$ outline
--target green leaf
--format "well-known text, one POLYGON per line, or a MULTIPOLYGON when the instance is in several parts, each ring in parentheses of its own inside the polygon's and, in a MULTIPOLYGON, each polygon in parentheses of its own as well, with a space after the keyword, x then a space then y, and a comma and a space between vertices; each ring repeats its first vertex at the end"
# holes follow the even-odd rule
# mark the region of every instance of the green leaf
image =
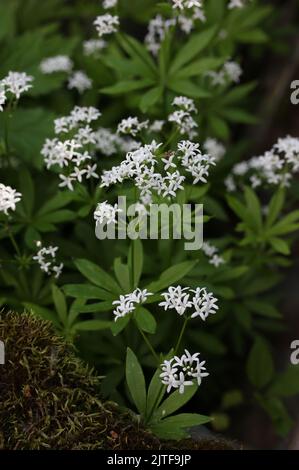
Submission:
POLYGON ((270 202, 267 216, 266 221, 266 225, 267 227, 271 227, 275 221, 276 221, 280 214, 283 208, 285 200, 285 191, 282 187, 275 192, 275 193, 270 202))
POLYGON ((165 393, 165 389, 166 387, 162 384, 160 376, 161 372, 160 366, 153 376, 148 389, 147 400, 146 410, 147 414, 147 418, 148 418, 153 415, 154 411, 159 407, 161 400, 162 400, 165 393))
POLYGON ((98 331, 110 328, 112 323, 113 322, 101 320, 89 320, 85 321, 76 323, 73 327, 74 330, 79 331, 98 331))
POLYGON ((34 205, 35 191, 33 181, 30 172, 26 169, 23 168, 21 172, 20 173, 20 191, 22 195, 21 204, 23 205, 25 212, 26 215, 30 217, 32 213, 34 205))
POLYGON ((249 225, 252 225, 252 221, 254 223, 254 227, 259 231, 262 227, 262 218, 261 205, 259 200, 255 193, 251 188, 246 186, 245 189, 245 198, 247 205, 247 211, 251 215, 250 220, 251 218, 251 224, 249 225))
POLYGON ((180 263, 170 267, 161 274, 158 280, 151 283, 146 288, 151 292, 156 293, 178 281, 188 274, 196 265, 198 261, 187 261, 180 263))
POLYGON ((296 366, 289 366, 286 371, 280 374, 275 379, 269 390, 269 395, 273 395, 281 397, 287 397, 299 394, 299 368, 296 366))
POLYGON ((123 331, 128 324, 131 318, 131 315, 126 315, 126 316, 122 318, 118 318, 117 321, 114 321, 111 326, 111 329, 113 336, 117 336, 121 331, 123 331))
POLYGON ((102 88, 100 91, 105 94, 111 95, 115 95, 127 93, 133 91, 141 90, 145 88, 149 87, 155 84, 156 83, 152 80, 148 79, 144 79, 140 80, 130 80, 119 82, 114 85, 107 87, 102 88))
POLYGON ((266 343, 262 338, 258 337, 255 342, 250 352, 249 357, 247 363, 247 374, 250 381, 257 389, 262 389, 270 382, 273 377, 274 372, 274 368, 272 356, 266 343))
POLYGON ((23 302, 22 304, 28 311, 32 311, 37 315, 43 319, 51 322, 55 325, 56 329, 60 327, 59 322, 55 316, 55 315, 52 310, 48 309, 49 308, 42 307, 33 303, 27 302, 23 302))
POLYGON ((146 390, 145 381, 142 369, 136 356, 130 348, 127 348, 126 365, 126 380, 130 393, 135 404, 140 414, 145 414, 146 408, 146 390))
POLYGON ((178 53, 173 62, 170 69, 170 74, 173 75, 179 70, 186 64, 196 57, 205 47, 207 47, 213 38, 216 32, 216 27, 212 27, 197 34, 193 34, 189 40, 184 46, 180 48, 178 53))
POLYGON ((156 321, 154 317, 147 309, 143 307, 139 307, 136 311, 134 316, 138 325, 141 330, 148 333, 153 334, 156 332, 157 325, 156 321))
POLYGON ((150 108, 157 103, 160 99, 163 93, 163 89, 160 87, 154 87, 142 95, 139 106, 141 110, 143 113, 147 112, 149 108, 150 108))
POLYGON ((161 422, 150 426, 151 431, 158 437, 162 439, 167 439, 180 440, 189 437, 188 429, 197 426, 207 423, 211 420, 209 417, 197 414, 189 414, 187 413, 167 418, 161 422))
POLYGON ((288 255, 290 254, 290 250, 289 246, 286 241, 285 241, 282 239, 274 237, 271 237, 269 241, 271 245, 275 251, 284 255, 288 255))
POLYGON ((129 251, 128 262, 129 268, 132 278, 132 289, 136 288, 139 284, 140 279, 142 274, 143 266, 143 247, 142 243, 140 239, 135 239, 137 240, 132 240, 129 251))
POLYGON ((176 79, 170 79, 167 83, 168 88, 176 93, 182 94, 189 97, 194 98, 207 98, 211 96, 211 93, 207 90, 206 90, 186 79, 180 79, 174 78, 176 79))
POLYGON ((260 43, 264 43, 268 41, 269 37, 260 29, 252 29, 252 28, 248 31, 240 32, 236 34, 236 39, 242 43, 250 43, 248 44, 254 43, 252 44, 260 43))
POLYGON ((154 62, 150 54, 144 45, 135 38, 131 36, 123 34, 119 35, 121 44, 124 49, 134 60, 139 62, 147 67, 147 74, 154 78, 157 74, 157 70, 154 62))
POLYGON ((55 307, 61 321, 65 326, 67 323, 67 306, 64 294, 62 292, 57 286, 53 284, 52 287, 52 295, 55 307))
POLYGON ((66 295, 72 297, 79 298, 87 300, 91 299, 112 300, 116 297, 105 290, 90 284, 70 284, 62 287, 66 295))
POLYGON ((170 395, 165 399, 155 413, 154 418, 158 420, 162 419, 172 414, 182 407, 191 400, 191 399, 195 394, 198 389, 198 385, 194 383, 193 385, 186 387, 183 394, 177 390, 170 395))
POLYGON ((282 318, 282 316, 278 310, 272 305, 269 302, 257 300, 245 300, 245 305, 252 311, 262 316, 270 318, 282 318))
POLYGON ((183 78, 189 78, 195 76, 199 76, 208 71, 214 70, 215 69, 222 65, 226 58, 206 57, 207 58, 200 59, 192 63, 179 71, 175 76, 180 79, 183 78))
POLYGON ((126 293, 130 292, 131 288, 130 279, 130 275, 128 265, 121 262, 121 258, 116 258, 114 261, 114 272, 117 280, 124 292, 126 293))
POLYGON ((112 277, 101 268, 97 265, 87 260, 83 259, 79 259, 74 262, 77 268, 89 281, 98 286, 110 292, 117 294, 121 293, 120 287, 112 277))
POLYGON ((36 215, 41 216, 47 214, 51 212, 54 212, 69 204, 73 199, 74 197, 72 193, 68 191, 69 192, 57 192, 57 194, 43 205, 39 210, 36 215))

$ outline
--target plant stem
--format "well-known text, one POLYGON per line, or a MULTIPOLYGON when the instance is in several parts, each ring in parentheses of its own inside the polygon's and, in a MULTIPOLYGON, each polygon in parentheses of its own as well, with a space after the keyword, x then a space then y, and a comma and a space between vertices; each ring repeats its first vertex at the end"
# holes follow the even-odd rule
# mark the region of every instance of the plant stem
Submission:
POLYGON ((182 338, 183 338, 183 335, 185 331, 189 318, 185 317, 185 319, 179 336, 178 339, 175 349, 174 353, 177 354, 177 352, 180 346, 182 338))
POLYGON ((157 362, 158 365, 160 362, 159 356, 158 355, 155 351, 149 340, 145 334, 139 327, 136 321, 136 325, 140 333, 146 344, 151 352, 153 356, 157 362))

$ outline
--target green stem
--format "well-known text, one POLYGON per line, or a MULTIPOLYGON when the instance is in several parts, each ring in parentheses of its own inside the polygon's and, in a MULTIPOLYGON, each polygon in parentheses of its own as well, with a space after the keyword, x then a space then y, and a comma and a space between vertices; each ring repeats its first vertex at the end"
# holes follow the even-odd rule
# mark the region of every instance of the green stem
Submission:
POLYGON ((158 355, 155 351, 149 340, 145 334, 139 327, 136 321, 136 325, 143 339, 151 352, 157 363, 158 365, 160 362, 160 360, 158 355))
POLYGON ((179 336, 178 339, 175 349, 174 354, 176 355, 180 346, 185 330, 189 319, 188 317, 185 317, 185 319, 179 336))
POLYGON ((7 224, 6 228, 8 235, 13 246, 18 256, 21 257, 21 253, 16 241, 8 225, 7 224))

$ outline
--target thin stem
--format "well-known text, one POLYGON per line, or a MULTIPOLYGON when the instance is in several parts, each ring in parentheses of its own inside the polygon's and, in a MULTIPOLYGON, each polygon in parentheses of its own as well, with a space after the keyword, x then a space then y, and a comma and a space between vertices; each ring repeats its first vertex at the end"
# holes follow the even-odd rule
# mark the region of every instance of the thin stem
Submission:
POLYGON ((145 334, 139 327, 137 323, 138 322, 135 322, 138 329, 140 333, 146 344, 151 352, 153 356, 159 365, 160 361, 158 354, 155 351, 149 340, 145 334))
POLYGON ((189 318, 185 317, 185 319, 179 336, 178 339, 175 349, 175 354, 177 354, 179 348, 185 331, 189 318))
POLYGON ((7 224, 6 228, 8 235, 13 246, 18 256, 21 257, 21 253, 16 241, 8 225, 7 224))

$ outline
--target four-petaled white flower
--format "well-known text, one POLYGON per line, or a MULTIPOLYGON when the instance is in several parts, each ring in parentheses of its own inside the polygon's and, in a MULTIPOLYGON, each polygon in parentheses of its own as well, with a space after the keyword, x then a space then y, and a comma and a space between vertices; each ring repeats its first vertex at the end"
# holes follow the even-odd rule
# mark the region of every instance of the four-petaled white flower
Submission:
POLYGON ((50 74, 58 72, 67 72, 67 73, 71 71, 73 66, 73 63, 69 56, 62 55, 56 55, 58 56, 49 57, 43 60, 40 64, 40 70, 45 74, 50 74))
POLYGON ((70 77, 68 81, 68 88, 71 89, 77 89, 80 94, 87 90, 92 88, 92 80, 87 76, 85 72, 78 70, 80 71, 75 71, 70 77))
POLYGON ((56 264, 56 259, 58 248, 59 247, 55 246, 41 247, 41 242, 39 241, 35 243, 37 247, 40 248, 35 256, 33 256, 33 260, 38 263, 42 271, 49 275, 54 274, 54 278, 58 278, 62 272, 63 267, 63 263, 56 264))
POLYGON ((10 93, 15 96, 16 100, 20 98, 21 94, 29 90, 32 86, 33 77, 28 75, 24 72, 18 72, 10 71, 7 76, 0 81, 0 89, 10 93))
POLYGON ((109 224, 118 222, 116 221, 117 213, 119 213, 123 211, 117 207, 119 206, 116 203, 114 206, 110 204, 106 201, 98 204, 94 213, 94 218, 96 221, 96 225, 103 224, 109 224))
POLYGON ((7 215, 9 210, 15 211, 16 207, 16 204, 21 200, 22 194, 16 191, 16 190, 9 186, 3 185, 5 184, 0 183, 0 212, 2 212, 7 215))

